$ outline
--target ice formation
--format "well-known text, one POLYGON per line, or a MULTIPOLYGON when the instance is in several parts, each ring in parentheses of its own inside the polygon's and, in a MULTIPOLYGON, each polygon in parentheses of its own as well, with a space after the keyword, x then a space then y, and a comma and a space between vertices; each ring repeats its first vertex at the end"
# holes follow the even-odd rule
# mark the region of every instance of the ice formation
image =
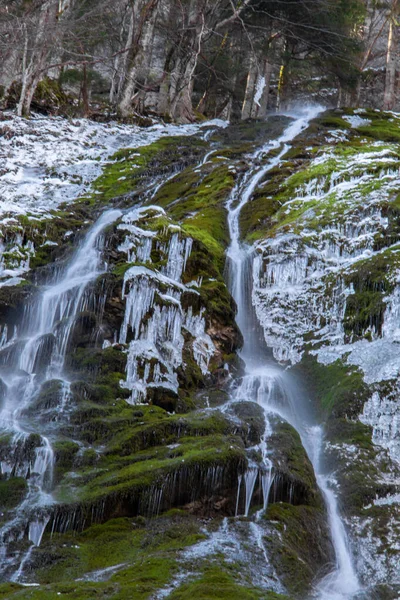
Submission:
POLYGON ((348 297, 354 293, 352 286, 345 283, 346 278, 363 260, 373 260, 377 255, 390 252, 394 262, 400 264, 396 255, 400 249, 399 242, 376 250, 376 239, 385 237, 389 223, 383 207, 385 202, 389 203, 400 181, 399 162, 391 148, 380 149, 376 145, 376 150, 357 154, 350 160, 337 159, 330 151, 310 163, 309 172, 329 161, 336 161, 325 176, 314 176, 297 188, 282 209, 287 216, 289 225, 276 230, 275 234, 257 244, 253 270, 253 300, 258 317, 264 328, 266 340, 278 360, 295 363, 300 360, 304 350, 304 336, 312 333, 315 352, 321 362, 328 364, 349 353, 348 363, 362 367, 367 382, 385 380, 396 374, 400 367, 400 354, 393 351, 399 334, 394 322, 399 309, 397 287, 394 293, 386 298, 386 315, 381 338, 371 327, 372 343, 365 340, 353 342, 346 338, 343 324, 348 297), (290 226, 291 214, 299 215, 298 222, 302 227, 290 226))
POLYGON ((158 207, 147 206, 128 212, 123 218, 119 228, 127 234, 119 250, 127 254, 128 262, 138 262, 142 266, 131 266, 125 273, 122 293, 126 304, 124 321, 120 330, 119 340, 121 344, 128 344, 127 379, 120 384, 131 390, 131 402, 135 403, 146 400, 148 388, 163 388, 177 394, 178 390, 177 368, 183 363, 183 349, 185 341, 185 334, 191 334, 193 356, 204 375, 208 372, 208 364, 215 351, 214 344, 207 333, 203 310, 196 314, 191 306, 183 310, 181 299, 183 294, 198 295, 196 288, 187 286, 182 283, 182 276, 192 249, 193 240, 172 228, 166 242, 161 242, 156 239, 156 233, 139 227, 137 222, 151 212, 160 215, 165 215, 164 211, 158 207), (165 264, 157 271, 152 264, 151 253, 153 246, 165 260, 165 264))

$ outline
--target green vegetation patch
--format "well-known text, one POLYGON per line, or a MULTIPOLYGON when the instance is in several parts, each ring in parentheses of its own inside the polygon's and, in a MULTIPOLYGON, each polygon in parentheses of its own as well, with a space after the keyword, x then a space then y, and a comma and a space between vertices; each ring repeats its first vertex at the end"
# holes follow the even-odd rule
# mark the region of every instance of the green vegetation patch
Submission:
POLYGON ((170 600, 190 600, 194 598, 201 600, 224 600, 238 598, 245 600, 285 600, 287 597, 264 591, 256 588, 249 584, 246 586, 236 581, 237 573, 235 566, 227 566, 225 571, 222 567, 212 566, 206 568, 201 576, 196 579, 183 584, 169 595, 170 600))
MULTIPOLYGON (((93 192, 85 197, 84 201, 89 204, 104 204, 117 198, 142 192, 158 176, 162 176, 198 161, 207 148, 207 143, 194 137, 164 137, 147 146, 136 149, 123 149, 116 152, 111 158, 111 162, 106 165, 101 176, 92 185, 93 192)), ((132 204, 132 197, 129 203, 132 204)))
POLYGON ((27 482, 24 478, 18 477, 12 477, 5 480, 0 480, 0 510, 9 510, 17 506, 23 499, 27 491, 27 482))
POLYGON ((333 550, 326 521, 326 513, 321 509, 302 505, 296 506, 284 503, 275 503, 269 505, 264 518, 270 521, 275 527, 279 537, 267 541, 272 562, 287 590, 296 596, 302 598, 306 596, 314 580, 317 565, 322 570, 329 564, 333 557, 333 550))
POLYGON ((363 406, 370 396, 370 390, 363 380, 362 372, 354 367, 346 365, 340 360, 328 365, 320 364, 315 357, 305 354, 300 364, 295 368, 299 370, 310 396, 315 400, 317 410, 322 417, 336 418, 341 417, 356 418, 362 411, 363 406))
POLYGON ((274 427, 274 431, 268 441, 268 446, 273 449, 273 460, 275 467, 279 473, 290 481, 293 487, 293 502, 296 504, 300 503, 319 507, 323 506, 323 501, 315 479, 313 468, 303 446, 299 435, 295 429, 286 422, 278 421, 274 427))
POLYGON ((349 341, 353 341, 364 336, 367 331, 374 331, 375 335, 381 336, 386 304, 385 297, 395 289, 394 275, 400 266, 400 258, 399 247, 395 247, 377 254, 368 259, 356 263, 349 272, 344 275, 344 280, 347 286, 353 286, 354 292, 347 297, 344 325, 345 332, 349 341))
POLYGON ((213 161, 204 165, 195 172, 191 169, 187 169, 162 186, 151 202, 158 204, 165 208, 170 218, 181 225, 184 232, 203 244, 215 261, 220 272, 222 272, 225 260, 225 251, 229 243, 229 236, 225 204, 235 184, 235 173, 230 169, 228 164, 221 164, 217 161, 213 161))
POLYGON ((0 598, 49 599, 62 597, 79 600, 91 600, 95 598, 112 598, 117 600, 148 599, 157 591, 169 583, 178 569, 179 552, 205 537, 200 532, 200 522, 186 513, 176 511, 165 516, 151 521, 141 519, 114 519, 103 525, 96 525, 86 529, 82 534, 45 535, 40 547, 35 549, 32 555, 32 565, 35 569, 35 580, 41 584, 39 588, 23 588, 15 584, 4 584, 0 586, 0 598), (103 569, 111 569, 105 576, 106 581, 90 581, 91 575, 103 569), (80 580, 86 576, 88 581, 80 580))

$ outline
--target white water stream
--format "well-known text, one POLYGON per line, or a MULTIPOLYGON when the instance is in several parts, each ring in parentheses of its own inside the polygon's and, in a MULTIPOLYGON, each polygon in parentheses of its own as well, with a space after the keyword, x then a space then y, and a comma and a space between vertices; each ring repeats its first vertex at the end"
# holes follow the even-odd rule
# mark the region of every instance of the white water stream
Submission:
MULTIPOLYGON (((294 120, 279 139, 268 143, 253 156, 254 162, 263 154, 279 149, 279 153, 262 167, 250 170, 249 174, 235 190, 228 203, 231 244, 228 251, 229 273, 232 294, 237 304, 237 323, 243 335, 244 344, 240 355, 245 365, 245 374, 239 386, 234 393, 231 402, 244 401, 257 402, 264 409, 266 421, 266 431, 259 448, 263 458, 264 472, 260 473, 265 507, 273 480, 267 446, 270 429, 269 420, 272 415, 276 415, 290 423, 298 432, 313 465, 317 481, 326 503, 331 536, 336 558, 336 567, 316 588, 314 597, 323 600, 349 600, 360 590, 344 526, 339 513, 336 495, 330 487, 328 478, 323 472, 320 464, 323 450, 323 429, 313 422, 308 401, 297 387, 289 373, 278 366, 270 357, 255 317, 251 295, 252 269, 252 249, 240 242, 240 230, 239 221, 240 213, 265 175, 280 163, 295 137, 306 129, 311 119, 318 115, 320 108, 308 108, 298 115, 294 115, 294 120)), ((245 515, 248 515, 259 467, 251 464, 247 472, 239 482, 238 503, 241 485, 245 484, 245 515)))
POLYGON ((63 373, 65 355, 71 331, 77 315, 87 308, 86 288, 107 268, 101 259, 103 246, 102 232, 110 224, 117 220, 122 214, 120 210, 111 210, 104 213, 89 231, 68 268, 59 273, 54 282, 47 286, 29 308, 21 332, 13 341, 15 351, 7 355, 1 375, 6 391, 0 415, 0 432, 4 435, 9 435, 12 450, 7 458, 3 458, 1 465, 2 474, 11 474, 28 478, 28 495, 15 511, 15 517, 0 528, 0 571, 9 571, 19 565, 11 577, 14 582, 20 579, 33 547, 39 545, 49 518, 45 507, 52 503, 51 493, 53 476, 54 454, 50 439, 42 433, 44 426, 36 428, 35 418, 26 419, 24 413, 32 408, 44 383, 57 379, 60 385, 58 412, 63 411, 68 400, 70 383, 63 373), (22 540, 26 527, 31 545, 24 557, 20 555, 8 555, 8 543, 14 540, 22 540), (23 452, 32 435, 36 436, 34 452, 23 452))

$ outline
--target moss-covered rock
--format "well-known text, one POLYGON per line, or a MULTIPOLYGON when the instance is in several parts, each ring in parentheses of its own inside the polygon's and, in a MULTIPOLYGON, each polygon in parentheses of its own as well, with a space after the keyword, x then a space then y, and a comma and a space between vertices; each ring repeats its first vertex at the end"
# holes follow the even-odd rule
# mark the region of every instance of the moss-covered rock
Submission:
POLYGON ((250 585, 246 586, 235 581, 234 575, 217 567, 208 567, 201 576, 193 581, 182 585, 170 595, 171 600, 188 600, 194 597, 204 600, 222 600, 228 598, 240 598, 244 600, 255 600, 263 598, 265 600, 285 600, 286 596, 279 595, 274 593, 265 592, 250 585))
POLYGON ((328 532, 324 511, 319 508, 301 505, 297 506, 285 503, 274 503, 269 506, 265 518, 271 521, 276 529, 276 534, 268 542, 271 559, 287 590, 295 597, 300 599, 305 597, 314 580, 316 569, 320 577, 330 572, 333 555, 333 550, 328 532))
POLYGON ((0 480, 0 510, 3 511, 9 510, 15 508, 22 500, 25 496, 27 491, 27 483, 25 479, 18 477, 11 477, 5 480, 0 480))
POLYGON ((317 507, 322 510, 324 505, 323 499, 315 478, 314 470, 302 444, 300 437, 296 430, 286 422, 277 421, 274 426, 274 430, 268 441, 268 446, 271 450, 271 455, 274 466, 274 482, 271 492, 271 496, 274 501, 283 501, 290 502, 296 505, 301 504, 317 507))

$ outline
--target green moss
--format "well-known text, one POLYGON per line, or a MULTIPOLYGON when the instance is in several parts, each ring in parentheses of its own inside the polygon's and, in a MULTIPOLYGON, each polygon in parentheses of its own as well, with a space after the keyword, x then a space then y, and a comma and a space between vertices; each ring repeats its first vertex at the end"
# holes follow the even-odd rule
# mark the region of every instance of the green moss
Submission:
POLYGON ((63 382, 59 380, 50 380, 43 383, 39 393, 36 397, 34 402, 32 406, 32 411, 45 411, 49 409, 56 408, 59 404, 63 388, 63 382))
POLYGON ((216 262, 219 270, 222 274, 225 259, 224 254, 229 242, 225 203, 235 183, 235 175, 226 164, 212 163, 205 164, 198 173, 187 169, 162 186, 155 197, 150 201, 161 205, 166 209, 170 218, 181 224, 184 231, 197 241, 201 242, 216 262))
POLYGON ((58 80, 47 77, 39 82, 35 90, 33 101, 33 105, 37 104, 54 107, 61 107, 67 105, 69 102, 69 98, 63 91, 58 80))
POLYGON ((87 204, 102 204, 120 197, 140 193, 146 185, 158 175, 164 175, 177 169, 181 168, 183 155, 187 165, 197 161, 205 151, 206 143, 196 138, 188 137, 165 137, 147 146, 136 149, 125 149, 117 151, 111 158, 112 162, 108 163, 104 169, 102 174, 92 185, 93 193, 84 200, 87 204))
POLYGON ((35 549, 32 558, 37 567, 34 581, 39 581, 41 587, 25 588, 16 584, 4 584, 0 586, 0 598, 17 598, 50 599, 62 597, 79 600, 93 600, 93 598, 114 598, 118 600, 149 600, 155 592, 169 583, 178 569, 177 559, 181 550, 204 537, 199 533, 200 523, 185 513, 169 514, 168 519, 161 518, 148 523, 143 519, 115 519, 103 525, 92 526, 79 535, 72 534, 45 536, 40 547, 35 549), (86 574, 116 566, 115 573, 110 572, 108 582, 75 581, 86 574))
POLYGON ((294 488, 293 495, 293 501, 297 503, 313 505, 321 508, 323 505, 323 500, 318 489, 312 465, 304 449, 299 435, 295 429, 286 422, 278 421, 274 427, 274 431, 269 440, 268 445, 272 450, 273 461, 276 469, 290 481, 292 482, 294 488))
POLYGON ((60 441, 53 443, 53 448, 55 459, 55 470, 54 477, 57 482, 65 472, 73 469, 77 454, 80 448, 78 444, 74 442, 68 440, 60 441))
MULTIPOLYGON (((238 438, 218 435, 211 435, 206 437, 194 438, 181 438, 178 452, 172 453, 164 446, 160 446, 138 452, 131 456, 122 458, 108 456, 107 463, 102 462, 97 465, 99 472, 90 474, 92 479, 84 486, 84 480, 74 482, 79 485, 79 495, 81 499, 93 501, 111 494, 137 494, 139 490, 164 481, 167 475, 181 469, 206 469, 218 465, 228 467, 232 464, 238 464, 245 461, 245 457, 243 445, 238 443, 238 438)), ((85 472, 81 476, 85 478, 85 472)))
POLYGON ((142 406, 140 411, 132 410, 132 422, 129 429, 125 429, 115 436, 107 448, 106 454, 118 454, 122 456, 126 456, 138 451, 157 446, 172 444, 180 441, 182 437, 202 437, 215 434, 228 434, 238 429, 220 413, 215 411, 212 415, 207 413, 195 412, 184 415, 172 415, 157 407, 142 406), (135 413, 139 414, 135 417, 135 413))
POLYGON ((219 279, 217 280, 205 280, 199 290, 201 298, 207 308, 205 316, 210 325, 213 321, 217 321, 228 326, 232 324, 235 316, 235 306, 224 282, 219 279))
POLYGON ((234 574, 229 573, 218 567, 213 566, 206 569, 201 577, 191 582, 184 584, 174 591, 169 596, 171 600, 190 600, 193 598, 200 600, 226 600, 229 598, 238 598, 245 600, 255 600, 263 598, 265 600, 285 600, 284 596, 277 595, 257 589, 249 585, 242 585, 235 580, 234 574))
POLYGON ((228 231, 225 208, 204 208, 201 212, 186 220, 183 228, 186 233, 203 244, 214 259, 220 272, 222 272, 225 264, 225 251, 228 245, 228 231))
MULTIPOLYGON (((0 598, 6 600, 11 597, 15 598, 19 596, 15 593, 18 592, 24 593, 26 590, 23 586, 15 583, 4 583, 0 584, 0 598)), ((23 598, 24 597, 20 595, 19 597, 23 598)))
POLYGON ((110 347, 103 350, 99 350, 90 348, 77 348, 71 355, 67 357, 67 365, 72 371, 79 372, 85 372, 89 379, 95 380, 98 383, 114 384, 115 379, 125 379, 126 354, 119 349, 114 347, 110 347))
POLYGON ((379 253, 368 259, 359 262, 354 265, 349 273, 345 274, 344 279, 346 284, 353 287, 355 293, 348 295, 344 320, 345 332, 350 340, 364 335, 367 330, 373 330, 377 335, 381 336, 385 309, 386 305, 385 298, 395 287, 394 274, 400 266, 400 259, 396 247, 379 253))
POLYGON ((23 499, 27 491, 27 483, 25 479, 18 477, 12 477, 6 480, 0 480, 0 510, 8 510, 13 508, 17 506, 23 499))
POLYGON ((327 112, 323 116, 316 118, 315 122, 317 126, 325 128, 334 129, 350 130, 351 128, 350 124, 346 121, 340 116, 335 116, 334 114, 327 112))
POLYGON ((263 232, 267 231, 272 225, 272 218, 279 209, 281 204, 277 199, 272 196, 268 197, 258 194, 254 194, 252 201, 248 202, 243 208, 240 215, 240 227, 243 237, 249 242, 253 242, 257 240, 262 236, 263 232))
POLYGON ((307 597, 314 580, 317 564, 321 570, 327 565, 332 558, 333 553, 329 540, 329 535, 326 523, 326 516, 321 510, 311 507, 294 505, 282 503, 269 504, 265 517, 269 521, 275 525, 279 536, 270 543, 270 554, 272 562, 280 576, 282 582, 289 592, 300 598, 307 597))
POLYGON ((357 128, 358 134, 381 141, 393 143, 400 143, 400 122, 398 119, 385 117, 385 113, 381 113, 379 116, 375 112, 375 117, 372 121, 371 125, 362 126, 357 128), (383 118, 380 118, 382 114, 383 118))
POLYGON ((383 319, 386 306, 382 293, 378 292, 366 292, 348 295, 346 306, 346 310, 343 324, 347 339, 350 342, 363 337, 367 330, 373 330, 376 334, 380 336, 382 332, 383 319))
POLYGON ((307 386, 308 391, 315 399, 317 408, 320 414, 326 417, 354 417, 359 415, 362 411, 363 406, 370 396, 370 390, 363 380, 362 373, 357 368, 345 365, 339 360, 329 365, 321 365, 314 356, 305 355, 298 368, 307 386))

